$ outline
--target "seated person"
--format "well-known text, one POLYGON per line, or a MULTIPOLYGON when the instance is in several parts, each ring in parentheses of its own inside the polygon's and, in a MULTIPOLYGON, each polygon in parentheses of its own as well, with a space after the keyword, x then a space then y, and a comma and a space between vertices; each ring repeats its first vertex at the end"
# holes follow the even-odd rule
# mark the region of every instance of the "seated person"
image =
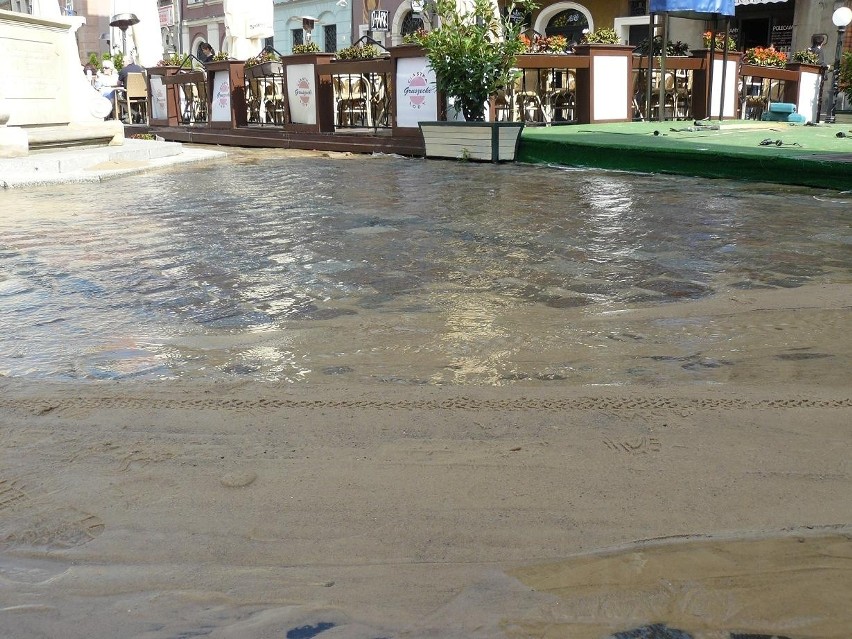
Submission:
POLYGON ((113 62, 109 60, 103 60, 100 71, 98 73, 95 80, 95 88, 99 90, 103 96, 111 99, 114 93, 114 89, 118 86, 118 75, 115 71, 113 62))
POLYGON ((127 77, 129 73, 144 73, 145 69, 137 64, 134 57, 131 54, 127 59, 128 63, 118 72, 118 84, 122 87, 126 87, 127 81, 127 77))

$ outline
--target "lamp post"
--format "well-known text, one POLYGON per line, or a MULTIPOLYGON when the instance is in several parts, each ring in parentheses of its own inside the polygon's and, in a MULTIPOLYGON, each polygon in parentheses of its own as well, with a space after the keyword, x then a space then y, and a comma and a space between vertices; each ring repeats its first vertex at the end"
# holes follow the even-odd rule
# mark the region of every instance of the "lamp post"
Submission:
POLYGON ((832 80, 831 108, 826 122, 835 123, 838 93, 839 91, 839 80, 843 40, 846 27, 852 22, 852 9, 844 6, 835 10, 832 16, 832 21, 837 28, 837 39, 836 52, 832 80))

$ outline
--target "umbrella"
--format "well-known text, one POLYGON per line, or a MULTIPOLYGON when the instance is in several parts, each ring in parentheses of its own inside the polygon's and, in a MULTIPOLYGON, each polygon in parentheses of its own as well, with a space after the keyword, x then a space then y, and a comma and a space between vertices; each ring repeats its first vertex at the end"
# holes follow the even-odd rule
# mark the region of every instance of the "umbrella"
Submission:
POLYGON ((260 52, 264 45, 264 40, 274 34, 273 17, 273 5, 272 0, 223 0, 223 6, 225 17, 226 39, 226 47, 232 58, 244 60, 260 52))
POLYGON ((32 10, 32 15, 45 18, 58 17, 62 15, 58 0, 32 0, 31 6, 32 10))
POLYGON ((132 27, 133 40, 136 51, 136 62, 143 67, 153 67, 163 58, 163 44, 157 0, 137 0, 134 4, 134 10, 140 21, 132 27))

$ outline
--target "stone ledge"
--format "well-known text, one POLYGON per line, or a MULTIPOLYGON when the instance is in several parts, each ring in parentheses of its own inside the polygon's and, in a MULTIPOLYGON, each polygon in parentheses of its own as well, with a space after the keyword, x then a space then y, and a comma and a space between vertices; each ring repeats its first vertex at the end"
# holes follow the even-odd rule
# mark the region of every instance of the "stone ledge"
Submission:
POLYGON ((87 123, 72 123, 64 125, 50 126, 22 127, 28 136, 30 149, 73 146, 78 145, 104 143, 115 146, 123 144, 124 138, 124 128, 122 123, 116 120, 110 120, 101 122, 87 123))

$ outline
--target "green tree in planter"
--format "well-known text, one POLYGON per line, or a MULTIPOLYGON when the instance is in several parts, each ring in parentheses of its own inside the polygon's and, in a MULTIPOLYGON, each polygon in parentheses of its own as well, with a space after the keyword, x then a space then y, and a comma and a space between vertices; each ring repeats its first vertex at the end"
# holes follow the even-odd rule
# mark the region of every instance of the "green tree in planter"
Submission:
POLYGON ((526 26, 510 19, 517 7, 524 15, 536 7, 532 0, 511 1, 502 16, 497 14, 496 5, 490 0, 473 0, 465 7, 458 7, 455 0, 436 0, 432 10, 440 20, 440 27, 423 35, 421 42, 431 66, 435 72, 437 88, 455 99, 455 108, 461 111, 467 121, 483 121, 485 117, 485 105, 489 97, 510 84, 516 75, 513 71, 517 55, 524 51, 524 45, 519 36, 526 26))

